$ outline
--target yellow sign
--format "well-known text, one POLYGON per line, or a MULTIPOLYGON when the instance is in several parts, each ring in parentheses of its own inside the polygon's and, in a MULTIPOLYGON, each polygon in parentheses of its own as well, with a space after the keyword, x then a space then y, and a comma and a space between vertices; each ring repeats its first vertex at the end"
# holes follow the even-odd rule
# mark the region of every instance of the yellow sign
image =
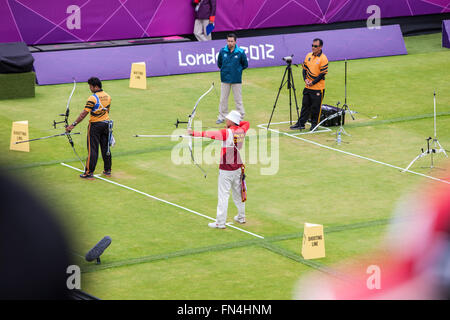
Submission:
POLYGON ((15 121, 17 122, 13 122, 11 134, 10 149, 11 150, 27 152, 29 152, 29 142, 16 144, 15 142, 17 142, 29 140, 28 123, 28 121, 15 121))
POLYGON ((302 251, 302 255, 304 259, 312 259, 321 258, 325 257, 325 243, 323 229, 323 225, 307 223, 305 223, 304 226, 303 238, 302 251))
POLYGON ((146 63, 144 62, 140 62, 136 63, 132 63, 129 86, 130 88, 147 89, 146 68, 146 63))

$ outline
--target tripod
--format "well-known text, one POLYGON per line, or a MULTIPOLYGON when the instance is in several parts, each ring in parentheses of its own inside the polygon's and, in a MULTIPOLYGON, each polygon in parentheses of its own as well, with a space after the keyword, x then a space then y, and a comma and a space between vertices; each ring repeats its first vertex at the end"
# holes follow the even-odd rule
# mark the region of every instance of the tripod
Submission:
POLYGON ((344 128, 345 116, 346 113, 350 113, 350 114, 352 117, 354 119, 351 113, 352 112, 348 107, 346 104, 344 104, 341 110, 342 115, 340 119, 340 126, 338 130, 336 132, 336 136, 337 138, 339 134, 344 134, 348 136, 352 136, 346 132, 344 128))
MULTIPOLYGON (((298 107, 296 91, 294 83, 294 79, 292 73, 292 57, 283 58, 287 63, 287 65, 279 88, 273 108, 267 127, 268 130, 273 116, 280 93, 283 87, 287 84, 287 88, 289 91, 289 99, 290 119, 290 123, 292 126, 292 89, 294 96, 297 114, 297 119, 300 117, 299 112, 299 107, 298 107), (285 80, 287 74, 286 82, 285 80)), ((294 65, 297 66, 299 65, 294 65)))
POLYGON ((425 152, 422 147, 422 153, 415 158, 402 172, 408 171, 408 170, 412 165, 414 162, 423 157, 429 154, 431 155, 431 164, 430 168, 433 169, 434 167, 433 158, 433 154, 436 153, 444 153, 444 154, 447 158, 448 156, 445 151, 442 147, 437 138, 436 113, 436 94, 434 90, 434 99, 433 97, 434 103, 434 137, 433 139, 430 137, 426 139, 427 141, 427 149, 425 152), (430 150, 430 142, 432 140, 432 147, 430 150))
MULTIPOLYGON (((350 143, 348 142, 342 141, 341 134, 343 133, 350 136, 345 130, 343 127, 343 125, 345 117, 345 113, 348 113, 352 111, 348 109, 348 107, 340 109, 338 108, 340 103, 341 102, 337 102, 336 108, 341 111, 339 111, 331 115, 324 119, 310 131, 313 132, 323 123, 327 121, 337 117, 341 117, 340 120, 340 127, 336 132, 336 142, 339 146, 342 142, 345 143, 350 143)), ((331 141, 333 140, 329 140, 327 141, 331 141)))
MULTIPOLYGON (((349 113, 351 116, 353 120, 355 120, 352 114, 352 111, 348 108, 347 101, 347 65, 348 63, 346 58, 345 60, 345 78, 344 85, 345 83, 344 103, 342 109, 342 115, 340 119, 340 126, 338 130, 336 132, 336 141, 339 145, 341 142, 341 134, 344 134, 348 136, 352 136, 346 132, 343 126, 344 126, 345 119, 344 117, 345 113, 349 113)), ((339 106, 339 101, 338 104, 339 106)))

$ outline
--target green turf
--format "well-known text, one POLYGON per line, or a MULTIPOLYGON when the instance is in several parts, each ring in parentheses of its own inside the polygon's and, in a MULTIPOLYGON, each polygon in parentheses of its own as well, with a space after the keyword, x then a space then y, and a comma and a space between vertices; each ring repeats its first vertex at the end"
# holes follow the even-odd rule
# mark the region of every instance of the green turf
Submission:
MULTIPOLYGON (((77 178, 78 172, 63 166, 60 162, 81 168, 64 136, 31 143, 30 153, 8 151, 12 121, 29 120, 31 137, 47 136, 64 130, 50 128, 53 118, 64 111, 72 84, 36 87, 36 98, 0 101, 0 146, 4 151, 3 164, 29 183, 59 214, 59 219, 74 240, 74 259, 83 269, 83 289, 97 297, 110 299, 290 299, 298 279, 311 271, 333 273, 334 264, 378 248, 399 199, 426 183, 440 183, 420 175, 399 172, 426 146, 425 139, 433 134, 433 90, 437 91, 439 140, 444 147, 450 147, 450 94, 448 90, 450 61, 448 49, 440 48, 440 34, 404 38, 409 55, 349 61, 348 102, 351 108, 359 112, 354 121, 347 118, 346 129, 352 136, 343 136, 344 144, 336 145, 333 134, 302 135, 303 141, 281 134, 273 145, 279 147, 277 171, 273 176, 260 174, 269 164, 260 162, 247 165, 248 181, 247 224, 239 227, 266 238, 262 240, 229 227, 225 230, 213 230, 207 227, 208 219, 101 180, 85 181, 77 178), (300 256, 300 242, 304 222, 324 224, 327 258, 309 261, 300 256), (105 253, 100 267, 79 258, 104 235, 112 236, 113 243, 105 253), (397 167, 391 167, 354 156, 358 155, 397 167), (352 154, 339 153, 338 149, 352 154)), ((113 174, 111 180, 214 218, 217 204, 217 164, 201 164, 209 175, 205 180, 200 170, 191 163, 186 143, 161 139, 134 138, 133 134, 172 134, 176 118, 185 120, 197 99, 214 82, 219 85, 219 72, 149 78, 147 90, 129 89, 127 80, 105 81, 104 88, 113 98, 111 116, 115 121, 115 136, 117 143, 113 150, 113 174), (170 160, 174 153, 184 153, 186 164, 177 165, 170 160)), ((247 140, 246 156, 250 160, 249 147, 251 139, 270 140, 256 125, 268 122, 284 67, 248 69, 244 74, 243 93, 247 119, 254 130, 247 140)), ((333 105, 344 99, 344 62, 330 62, 325 102, 333 105)), ((215 127, 219 89, 215 89, 199 105, 196 117, 206 127, 215 127)), ((71 121, 79 114, 89 94, 87 84, 79 83, 71 104, 71 121)), ((448 172, 421 168, 430 164, 430 158, 423 158, 410 169, 420 174, 450 180, 448 172)), ((289 121, 288 97, 284 91, 275 110, 273 122, 289 121)), ((86 122, 76 128, 82 135, 74 136, 75 146, 82 157, 86 156, 86 122)), ((270 126, 282 132, 293 133, 287 124, 270 126)), ((237 211, 230 200, 228 216, 230 222, 237 211)), ((446 165, 442 155, 436 155, 436 166, 446 165)), ((220 146, 205 141, 202 146, 211 148, 220 146)), ((102 173, 102 163, 100 159, 96 173, 102 173)), ((201 153, 197 148, 196 159, 200 159, 201 153)), ((275 162, 277 156, 268 152, 275 162)))
POLYGON ((35 97, 35 85, 36 77, 35 72, 25 72, 23 73, 18 73, 0 74, 0 100, 10 99, 27 98, 31 98, 35 97))

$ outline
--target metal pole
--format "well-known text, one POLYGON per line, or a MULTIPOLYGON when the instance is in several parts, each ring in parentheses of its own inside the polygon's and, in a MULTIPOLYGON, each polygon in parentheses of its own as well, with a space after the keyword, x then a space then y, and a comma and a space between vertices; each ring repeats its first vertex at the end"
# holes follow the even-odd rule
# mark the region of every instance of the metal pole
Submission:
POLYGON ((346 106, 347 102, 347 59, 345 59, 345 101, 344 103, 346 106))
POLYGON ((436 120, 436 94, 434 90, 434 139, 437 139, 437 135, 436 120))
POLYGON ((290 125, 292 125, 292 100, 291 89, 291 85, 292 71, 290 63, 288 66, 288 80, 287 85, 289 93, 289 99, 290 121, 290 125))

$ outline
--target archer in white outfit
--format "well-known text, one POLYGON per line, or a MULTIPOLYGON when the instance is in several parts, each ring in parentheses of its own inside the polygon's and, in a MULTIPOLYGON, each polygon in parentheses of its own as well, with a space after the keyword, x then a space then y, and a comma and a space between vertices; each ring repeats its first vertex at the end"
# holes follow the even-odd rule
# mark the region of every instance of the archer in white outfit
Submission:
POLYGON ((229 196, 231 190, 233 200, 239 213, 233 219, 239 223, 245 223, 245 210, 246 190, 244 178, 244 166, 241 159, 239 151, 241 149, 245 139, 245 135, 251 125, 246 121, 240 121, 241 117, 239 111, 233 110, 226 117, 226 128, 216 131, 208 131, 196 132, 188 129, 188 134, 200 137, 209 137, 209 138, 223 141, 221 156, 221 160, 219 168, 218 189, 218 196, 217 215, 216 222, 208 223, 209 227, 222 229, 226 228, 227 213, 229 196))

